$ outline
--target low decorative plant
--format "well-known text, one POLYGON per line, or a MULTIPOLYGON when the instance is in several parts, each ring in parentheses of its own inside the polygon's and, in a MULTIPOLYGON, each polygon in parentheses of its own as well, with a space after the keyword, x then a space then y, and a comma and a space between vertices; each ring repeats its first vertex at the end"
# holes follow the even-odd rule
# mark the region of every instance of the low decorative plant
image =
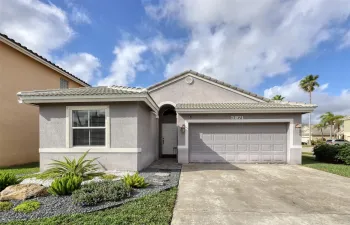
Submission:
POLYGON ((49 164, 50 168, 42 174, 57 174, 61 176, 62 177, 68 175, 72 175, 81 177, 85 179, 103 175, 103 173, 97 171, 99 170, 98 165, 94 162, 98 159, 97 158, 91 159, 85 159, 89 151, 86 151, 78 160, 74 159, 72 160, 66 157, 64 157, 64 161, 54 160, 53 159, 54 162, 49 164))
POLYGON ((10 210, 13 206, 13 203, 11 202, 6 201, 4 202, 0 202, 0 211, 6 211, 10 210))
POLYGON ((102 179, 107 180, 112 180, 116 178, 117 178, 117 176, 112 174, 105 174, 101 176, 102 179))
POLYGON ((13 210, 16 212, 29 213, 34 211, 40 208, 40 202, 33 200, 29 200, 31 201, 25 201, 16 206, 13 210))
POLYGON ((144 181, 146 180, 141 176, 137 173, 133 174, 135 175, 130 175, 128 174, 124 176, 122 180, 124 183, 126 185, 133 188, 144 188, 150 185, 144 181))
POLYGON ((131 188, 120 182, 110 181, 105 181, 101 182, 92 182, 83 186, 78 190, 73 192, 72 197, 73 201, 76 205, 85 206, 91 206, 96 205, 101 202, 108 201, 119 201, 125 198, 130 197, 131 192, 131 188))
POLYGON ((73 193, 73 192, 81 187, 81 184, 83 180, 82 178, 77 176, 72 175, 68 175, 60 178, 56 178, 52 183, 48 190, 49 193, 55 195, 69 195, 73 193))
POLYGON ((12 185, 19 184, 21 181, 21 179, 16 177, 16 175, 9 173, 0 173, 0 191, 4 190, 7 187, 12 185))

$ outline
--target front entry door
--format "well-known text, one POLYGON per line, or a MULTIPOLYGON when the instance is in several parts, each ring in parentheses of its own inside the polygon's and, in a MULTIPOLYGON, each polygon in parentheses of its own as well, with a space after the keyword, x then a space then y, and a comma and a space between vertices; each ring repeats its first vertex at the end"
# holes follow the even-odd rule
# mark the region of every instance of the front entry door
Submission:
POLYGON ((177 139, 177 125, 174 123, 165 123, 163 124, 162 125, 162 155, 176 155, 177 139))

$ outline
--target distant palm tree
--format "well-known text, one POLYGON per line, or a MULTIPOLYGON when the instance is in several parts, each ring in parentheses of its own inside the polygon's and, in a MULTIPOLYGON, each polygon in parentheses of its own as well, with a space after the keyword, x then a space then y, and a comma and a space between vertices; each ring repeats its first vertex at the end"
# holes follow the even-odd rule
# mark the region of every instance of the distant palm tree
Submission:
POLYGON ((322 123, 323 123, 330 126, 330 137, 332 140, 333 136, 334 135, 332 135, 334 127, 337 127, 338 132, 340 131, 340 127, 343 122, 342 118, 344 118, 344 116, 340 115, 334 115, 334 114, 330 112, 327 112, 320 116, 321 122, 322 123))
MULTIPOLYGON (((308 75, 300 81, 299 86, 304 91, 309 93, 309 99, 310 105, 312 102, 312 92, 316 89, 314 88, 319 87, 319 82, 318 84, 317 80, 319 77, 319 75, 308 75)), ((311 112, 309 115, 309 141, 308 141, 311 146, 311 112)))
POLYGON ((322 142, 324 139, 324 133, 323 132, 325 128, 326 130, 327 125, 324 123, 320 122, 319 124, 314 125, 314 129, 315 128, 321 132, 322 138, 322 142))
POLYGON ((286 98, 281 95, 276 95, 271 99, 276 100, 277 100, 281 101, 285 99, 286 98))

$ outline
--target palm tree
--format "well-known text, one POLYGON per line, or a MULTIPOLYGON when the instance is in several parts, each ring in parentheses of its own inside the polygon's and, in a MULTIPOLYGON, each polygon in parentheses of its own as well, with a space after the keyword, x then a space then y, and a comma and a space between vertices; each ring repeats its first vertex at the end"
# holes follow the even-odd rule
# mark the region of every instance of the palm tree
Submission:
POLYGON ((324 139, 324 132, 323 134, 324 129, 328 126, 324 123, 320 122, 319 124, 314 125, 314 129, 315 128, 321 132, 322 138, 322 142, 324 139))
POLYGON ((330 137, 332 140, 333 135, 332 135, 334 127, 337 127, 338 132, 340 131, 340 127, 343 122, 342 118, 344 118, 344 116, 340 115, 334 115, 334 114, 330 112, 327 112, 320 116, 321 120, 321 123, 323 123, 330 126, 330 137))
POLYGON ((286 98, 281 95, 275 95, 272 99, 272 100, 276 100, 281 101, 285 99, 286 98))
MULTIPOLYGON (((310 93, 309 94, 309 99, 310 105, 312 102, 312 92, 316 89, 314 88, 319 87, 319 82, 318 84, 317 80, 319 77, 319 75, 311 75, 311 74, 300 80, 299 87, 306 92, 310 93)), ((309 144, 311 144, 311 112, 309 115, 309 144)))

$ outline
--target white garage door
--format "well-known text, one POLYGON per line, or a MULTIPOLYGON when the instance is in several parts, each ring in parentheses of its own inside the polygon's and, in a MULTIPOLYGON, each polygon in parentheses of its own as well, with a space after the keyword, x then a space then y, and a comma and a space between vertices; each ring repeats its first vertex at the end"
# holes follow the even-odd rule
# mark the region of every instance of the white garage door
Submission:
POLYGON ((190 162, 225 162, 248 163, 286 163, 287 137, 287 124, 273 123, 275 124, 260 123, 262 124, 190 124, 190 134, 189 138, 190 152, 190 162))

